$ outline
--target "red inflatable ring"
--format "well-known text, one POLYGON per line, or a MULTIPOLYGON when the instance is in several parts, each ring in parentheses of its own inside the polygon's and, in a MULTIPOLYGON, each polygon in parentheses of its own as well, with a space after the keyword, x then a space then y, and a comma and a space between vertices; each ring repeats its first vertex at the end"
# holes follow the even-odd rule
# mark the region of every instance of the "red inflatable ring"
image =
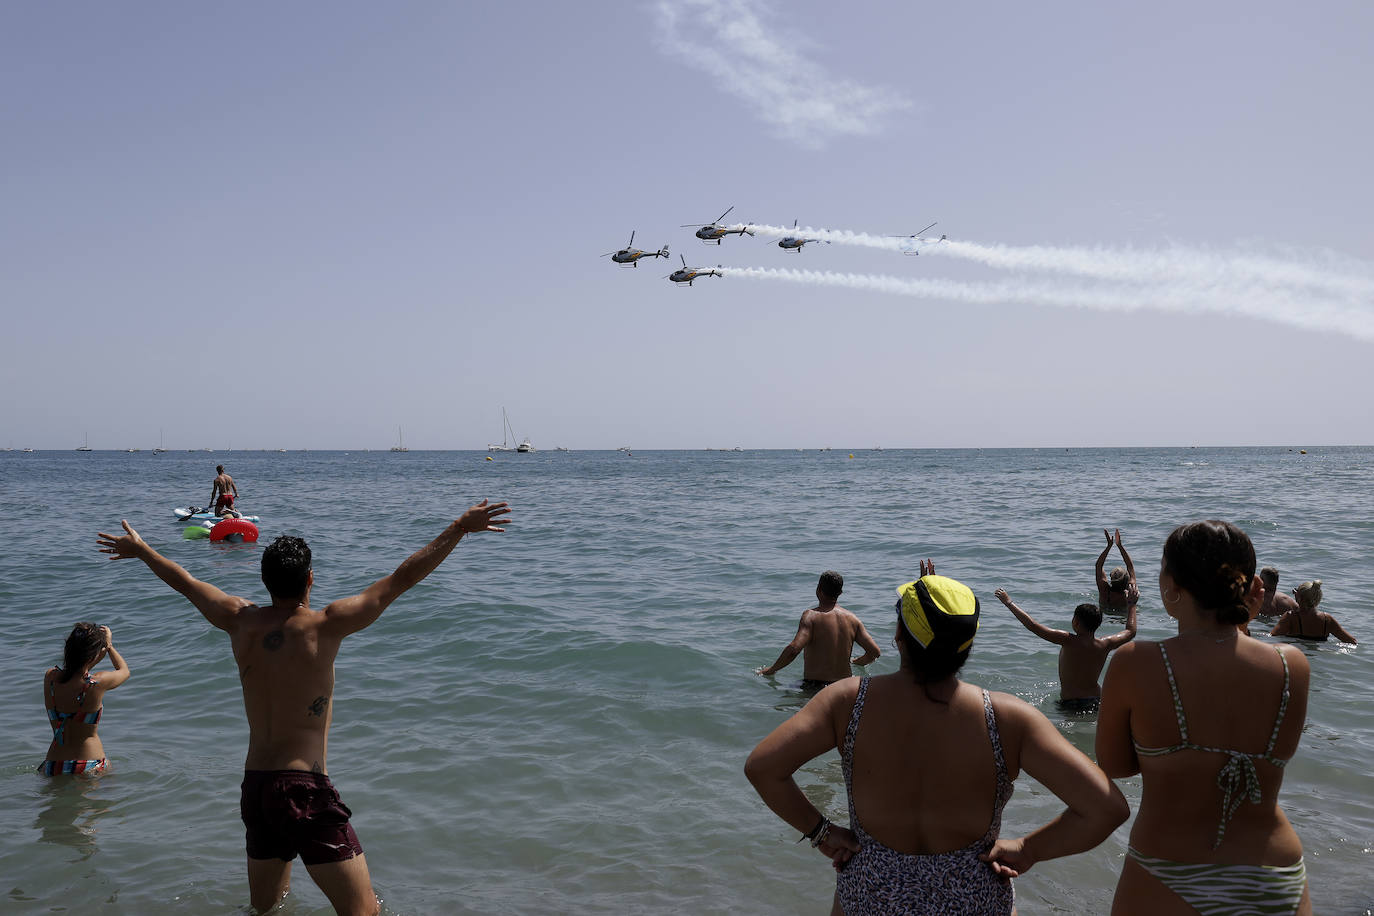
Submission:
POLYGON ((241 537, 243 542, 257 542, 259 535, 259 530, 256 525, 244 519, 234 518, 229 518, 216 523, 210 531, 209 538, 212 542, 219 542, 235 536, 241 537))

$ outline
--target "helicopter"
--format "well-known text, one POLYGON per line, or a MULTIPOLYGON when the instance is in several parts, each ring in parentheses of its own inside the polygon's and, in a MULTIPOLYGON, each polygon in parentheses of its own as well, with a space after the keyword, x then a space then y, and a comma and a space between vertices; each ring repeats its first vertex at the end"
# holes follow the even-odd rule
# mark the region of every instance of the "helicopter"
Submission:
POLYGON ((720 265, 715 269, 692 268, 686 267, 685 256, 681 256, 683 265, 682 269, 676 270, 665 278, 676 284, 686 283, 690 286, 695 279, 706 276, 718 277, 724 275, 719 272, 720 265))
POLYGON ((694 235, 705 242, 714 241, 717 245, 721 244, 721 239, 726 235, 731 234, 748 235, 753 236, 754 232, 746 225, 742 224, 736 228, 729 228, 719 222, 734 209, 731 207, 710 224, 684 224, 679 228, 687 228, 698 227, 694 235))
MULTIPOLYGON (((800 253, 802 246, 809 242, 814 242, 823 241, 827 244, 831 243, 826 240, 793 236, 786 236, 778 241, 777 245, 785 251, 790 250, 800 253)), ((794 231, 797 229, 798 221, 794 220, 794 231)))
POLYGON ((637 261, 643 257, 669 257, 669 249, 667 243, 659 251, 644 251, 632 248, 635 232, 634 230, 626 247, 614 252, 603 253, 602 257, 611 256, 614 262, 623 266, 627 264, 631 267, 637 267, 637 261))
POLYGON ((939 223, 934 222, 913 235, 907 236, 888 236, 888 237, 909 240, 899 244, 903 255, 912 256, 919 256, 919 245, 937 244, 947 240, 947 236, 943 234, 937 239, 926 238, 921 235, 939 223))

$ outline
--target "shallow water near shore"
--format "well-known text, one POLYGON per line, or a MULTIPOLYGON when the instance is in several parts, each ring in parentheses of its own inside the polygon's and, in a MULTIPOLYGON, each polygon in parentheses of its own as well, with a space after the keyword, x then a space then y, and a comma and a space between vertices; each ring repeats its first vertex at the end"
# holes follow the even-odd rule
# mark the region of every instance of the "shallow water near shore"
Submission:
MULTIPOLYGON (((985 614, 965 679, 1034 702, 1081 748, 1091 753, 1096 717, 1058 712, 1055 648, 1026 632, 991 595, 1000 586, 1045 623, 1066 627, 1073 605, 1094 598, 1093 567, 1105 527, 1121 529, 1142 581, 1141 639, 1171 635, 1154 580, 1164 537, 1175 524, 1207 516, 1233 520, 1253 536, 1261 562, 1279 567, 1285 592, 1304 579, 1322 578, 1327 609, 1356 637, 1374 642, 1374 615, 1366 584, 1374 543, 1374 448, 1090 449, 685 452, 542 452, 530 455, 439 452, 0 453, 0 513, 9 531, 0 560, 0 732, 0 911, 22 913, 240 913, 248 902, 238 795, 247 731, 228 639, 138 562, 110 562, 95 550, 95 535, 128 519, 155 548, 229 592, 261 599, 260 548, 281 532, 305 536, 314 550, 317 608, 381 577, 481 497, 509 500, 515 513, 509 532, 466 537, 446 563, 340 651, 329 772, 350 808, 387 913, 828 912, 834 883, 830 866, 763 806, 741 773, 756 741, 804 703, 799 660, 774 680, 753 675, 789 640, 824 568, 845 574, 842 604, 861 616, 886 652, 869 673, 894 671, 892 592, 926 556, 976 590, 985 614), (109 624, 134 677, 107 697, 100 731, 113 771, 96 779, 43 780, 32 772, 49 743, 40 680, 75 621, 109 624), (263 517, 260 545, 183 540, 171 508, 204 501, 218 462, 237 479, 243 510, 263 517)), ((1308 726, 1279 798, 1303 842, 1317 914, 1374 911, 1374 702, 1369 648, 1304 643, 1313 671, 1308 726)), ((1106 913, 1125 852, 1128 822, 1095 851, 1038 865, 1015 884, 1021 913, 1106 913)), ((1056 800, 1024 775, 1006 811, 1004 835, 1023 833, 1057 814, 1056 800)), ((815 803, 842 820, 846 805, 837 754, 814 760, 797 777, 815 803)), ((331 912, 297 863, 289 915, 331 912)), ((1121 785, 1134 808, 1141 788, 1136 778, 1121 785)))

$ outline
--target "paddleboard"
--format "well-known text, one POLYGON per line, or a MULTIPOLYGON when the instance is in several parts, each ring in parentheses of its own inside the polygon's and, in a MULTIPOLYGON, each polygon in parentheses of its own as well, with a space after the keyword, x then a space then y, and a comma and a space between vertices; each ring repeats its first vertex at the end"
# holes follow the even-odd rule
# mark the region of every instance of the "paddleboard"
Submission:
MULTIPOLYGON (((212 512, 204 511, 193 513, 187 508, 177 508, 173 510, 178 521, 197 523, 195 522, 207 522, 216 523, 224 519, 212 512)), ((260 521, 259 516, 245 515, 242 519, 255 523, 260 521)))

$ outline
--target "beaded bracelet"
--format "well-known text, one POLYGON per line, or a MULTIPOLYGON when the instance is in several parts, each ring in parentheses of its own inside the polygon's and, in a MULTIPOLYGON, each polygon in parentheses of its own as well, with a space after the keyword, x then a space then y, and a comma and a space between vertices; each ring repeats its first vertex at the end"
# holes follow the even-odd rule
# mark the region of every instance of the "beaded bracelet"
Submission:
POLYGON ((827 817, 823 821, 823 825, 817 834, 810 842, 812 847, 816 848, 826 842, 832 823, 827 817))
POLYGON ((797 842, 807 841, 811 840, 820 833, 828 820, 822 815, 812 830, 802 835, 797 842))

